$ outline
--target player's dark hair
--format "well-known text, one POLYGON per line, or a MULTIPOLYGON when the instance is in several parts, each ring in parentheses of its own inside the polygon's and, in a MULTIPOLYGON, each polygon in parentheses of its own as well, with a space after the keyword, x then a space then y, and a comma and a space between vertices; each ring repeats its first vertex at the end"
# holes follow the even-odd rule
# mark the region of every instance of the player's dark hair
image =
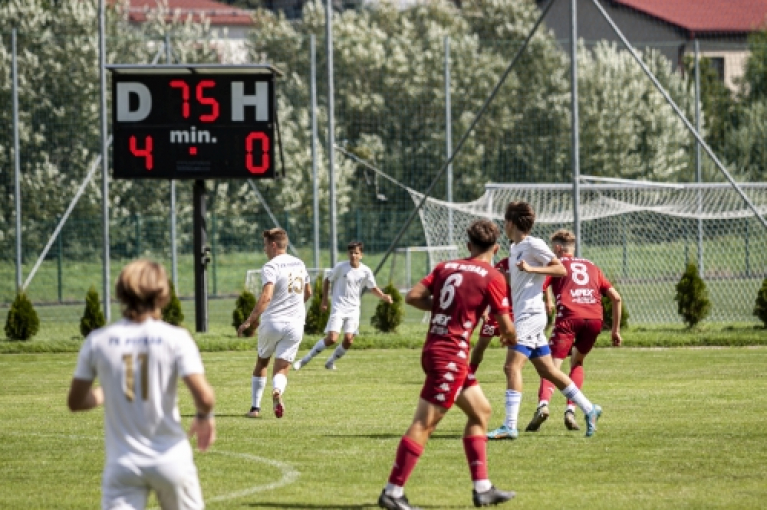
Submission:
POLYGON ((527 234, 532 230, 535 220, 535 214, 531 204, 524 202, 512 202, 507 205, 505 215, 505 219, 513 224, 520 232, 527 234))
POLYGON ((287 248, 288 244, 288 235, 286 231, 281 228, 272 228, 274 229, 264 230, 263 232, 263 236, 266 241, 270 243, 274 242, 277 244, 278 248, 282 250, 287 248))
POLYGON ((470 242, 475 246, 483 251, 487 251, 490 248, 495 245, 500 234, 500 229, 493 221, 485 219, 480 219, 473 222, 467 229, 467 234, 470 242))
POLYGON ((122 304, 122 315, 128 319, 135 320, 144 315, 148 314, 155 318, 159 318, 161 309, 170 301, 170 290, 168 276, 163 266, 156 262, 145 259, 139 259, 128 264, 122 269, 115 286, 116 296, 122 304))
POLYGON ((571 231, 564 229, 560 229, 553 233, 550 238, 552 244, 558 244, 562 245, 566 247, 570 247, 575 245, 576 239, 575 235, 571 231))
POLYGON ((347 251, 351 251, 357 249, 355 248, 359 248, 359 251, 362 252, 364 251, 364 243, 360 241, 352 241, 348 243, 347 247, 347 251))

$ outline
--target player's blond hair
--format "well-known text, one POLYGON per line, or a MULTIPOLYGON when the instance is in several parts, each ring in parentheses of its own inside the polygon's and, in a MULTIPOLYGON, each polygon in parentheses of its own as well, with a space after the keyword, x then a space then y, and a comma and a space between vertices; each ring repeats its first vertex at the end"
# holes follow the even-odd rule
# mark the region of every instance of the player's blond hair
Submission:
POLYGON ((280 250, 286 249, 289 241, 287 232, 281 228, 272 228, 274 229, 264 230, 263 233, 263 238, 269 243, 275 243, 280 250))
POLYGON ((115 288, 117 298, 121 302, 123 316, 134 321, 142 316, 149 315, 156 319, 160 317, 161 310, 170 300, 170 289, 167 274, 163 266, 156 262, 146 259, 139 259, 128 264, 123 268, 116 282, 115 288))
POLYGON ((563 247, 568 253, 572 251, 575 247, 576 239, 575 235, 571 231, 564 229, 560 229, 553 233, 550 238, 552 244, 559 245, 563 247))

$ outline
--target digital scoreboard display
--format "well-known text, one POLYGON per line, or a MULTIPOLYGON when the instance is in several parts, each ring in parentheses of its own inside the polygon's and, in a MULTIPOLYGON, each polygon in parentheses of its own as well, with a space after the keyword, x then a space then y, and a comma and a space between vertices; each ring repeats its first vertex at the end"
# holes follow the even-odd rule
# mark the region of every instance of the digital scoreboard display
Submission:
POLYGON ((275 137, 276 107, 274 82, 275 70, 268 66, 219 68, 209 65, 204 68, 177 66, 109 66, 112 76, 113 177, 117 179, 263 179, 275 177, 275 137))

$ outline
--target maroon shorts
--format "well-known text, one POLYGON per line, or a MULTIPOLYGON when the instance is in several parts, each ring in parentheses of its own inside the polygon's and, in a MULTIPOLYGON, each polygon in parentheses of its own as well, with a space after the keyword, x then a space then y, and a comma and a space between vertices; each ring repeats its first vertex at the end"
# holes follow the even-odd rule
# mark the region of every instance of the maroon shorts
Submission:
POLYGON ((435 405, 450 409, 461 391, 478 383, 474 375, 470 373, 466 359, 459 356, 457 351, 453 354, 440 350, 425 349, 422 353, 421 364, 426 375, 427 376, 419 396, 425 400, 435 405))
POLYGON ((567 319, 559 319, 556 321, 549 340, 549 346, 551 350, 551 354, 553 358, 564 359, 569 355, 574 345, 581 354, 587 355, 593 347, 602 328, 603 321, 596 319, 580 319, 571 318, 567 319))

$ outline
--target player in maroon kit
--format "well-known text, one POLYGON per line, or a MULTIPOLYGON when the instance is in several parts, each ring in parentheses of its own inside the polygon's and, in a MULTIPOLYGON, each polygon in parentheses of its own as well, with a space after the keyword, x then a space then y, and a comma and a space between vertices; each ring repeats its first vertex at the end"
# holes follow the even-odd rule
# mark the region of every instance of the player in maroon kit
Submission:
POLYGON ((507 346, 516 344, 516 332, 510 318, 505 277, 491 266, 493 256, 498 250, 497 240, 500 234, 498 226, 490 220, 477 220, 467 228, 469 258, 443 262, 407 293, 406 302, 418 309, 431 312, 430 327, 422 353, 421 364, 426 376, 412 423, 400 441, 389 480, 377 501, 380 507, 392 510, 413 510, 404 494, 404 487, 432 433, 454 403, 468 416, 463 436, 463 445, 474 486, 473 503, 478 507, 501 503, 514 497, 514 492, 499 490, 492 485, 488 477, 486 451, 486 431, 491 409, 490 404, 469 369, 467 362, 471 335, 482 313, 489 307, 501 330, 501 343, 507 346))
MULTIPOLYGON (((560 278, 548 278, 544 283, 544 290, 549 285, 556 299, 557 307, 556 319, 549 341, 553 362, 557 368, 561 367, 563 360, 570 354, 570 377, 579 389, 583 387, 584 376, 583 363, 586 356, 592 349, 603 326, 603 311, 601 301, 603 295, 608 297, 612 303, 612 326, 611 335, 613 346, 620 346, 622 342, 620 331, 621 309, 621 297, 597 266, 589 260, 574 256, 576 238, 569 230, 559 230, 551 236, 552 250, 566 268, 567 275, 560 278)), ((549 416, 548 403, 555 389, 554 385, 547 380, 541 379, 539 390, 539 403, 532 420, 525 430, 531 432, 538 431, 541 425, 549 416)), ((574 415, 575 405, 568 400, 564 418, 565 426, 570 430, 580 430, 574 415)), ((554 305, 551 299, 551 292, 546 292, 546 305, 547 313, 551 313, 554 305)))
MULTIPOLYGON (((500 336, 500 329, 496 320, 490 314, 486 313, 482 317, 482 322, 479 329, 479 337, 471 352, 469 364, 470 372, 474 375, 483 360, 485 351, 494 337, 500 336)), ((507 281, 508 286, 509 260, 507 256, 497 263, 494 267, 502 273, 507 281)), ((514 318, 513 313, 510 308, 510 319, 513 323, 514 318)), ((512 295, 507 288, 508 296, 512 295)))

